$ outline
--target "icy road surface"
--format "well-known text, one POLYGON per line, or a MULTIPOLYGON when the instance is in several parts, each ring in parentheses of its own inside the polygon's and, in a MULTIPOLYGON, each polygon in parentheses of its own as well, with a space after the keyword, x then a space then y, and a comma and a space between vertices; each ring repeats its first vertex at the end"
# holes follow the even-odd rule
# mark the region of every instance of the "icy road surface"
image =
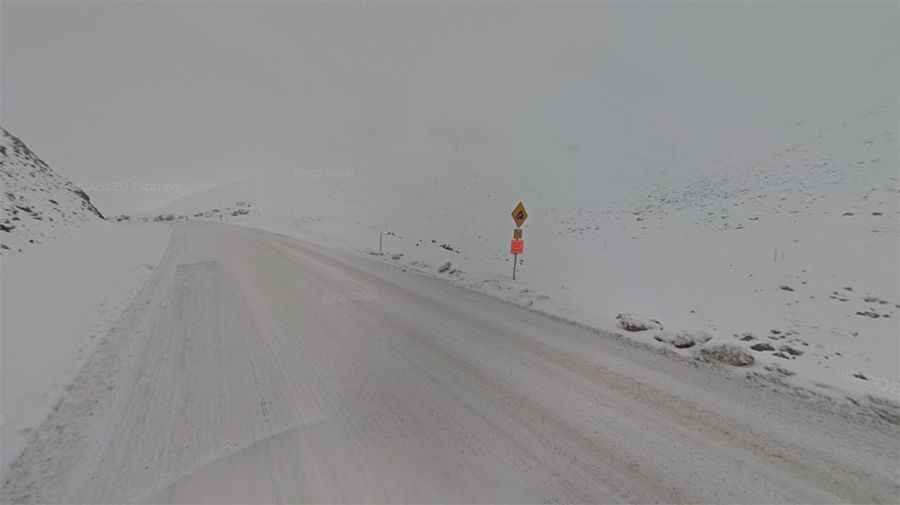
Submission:
POLYGON ((326 251, 316 246, 258 230, 224 225, 176 224, 168 251, 150 279, 4 478, 2 501, 102 503, 433 502, 474 503, 724 502, 749 503, 898 502, 898 432, 865 426, 750 386, 725 371, 652 352, 609 335, 591 333, 482 295, 360 257, 326 251))

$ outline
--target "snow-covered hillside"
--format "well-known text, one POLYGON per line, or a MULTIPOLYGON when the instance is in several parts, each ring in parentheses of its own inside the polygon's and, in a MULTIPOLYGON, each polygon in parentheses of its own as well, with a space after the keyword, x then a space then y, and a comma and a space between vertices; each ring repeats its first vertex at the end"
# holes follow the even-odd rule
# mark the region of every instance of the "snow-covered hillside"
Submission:
POLYGON ((0 180, 2 184, 0 197, 0 253, 21 252, 29 245, 41 243, 88 221, 103 219, 101 213, 95 208, 87 194, 71 182, 55 172, 18 138, 0 127, 0 180))

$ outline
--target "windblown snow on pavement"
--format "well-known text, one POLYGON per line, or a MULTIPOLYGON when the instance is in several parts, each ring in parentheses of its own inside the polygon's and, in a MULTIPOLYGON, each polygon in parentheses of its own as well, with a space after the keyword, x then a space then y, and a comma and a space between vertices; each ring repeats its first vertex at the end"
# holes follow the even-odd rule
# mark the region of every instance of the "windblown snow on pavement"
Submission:
POLYGON ((324 502, 505 503, 569 502, 892 503, 900 487, 895 469, 899 436, 895 425, 873 423, 768 394, 720 371, 650 352, 612 334, 579 328, 496 299, 353 254, 342 253, 259 230, 208 223, 177 224, 165 258, 116 327, 101 344, 4 478, 2 500, 20 503, 225 503, 324 502))

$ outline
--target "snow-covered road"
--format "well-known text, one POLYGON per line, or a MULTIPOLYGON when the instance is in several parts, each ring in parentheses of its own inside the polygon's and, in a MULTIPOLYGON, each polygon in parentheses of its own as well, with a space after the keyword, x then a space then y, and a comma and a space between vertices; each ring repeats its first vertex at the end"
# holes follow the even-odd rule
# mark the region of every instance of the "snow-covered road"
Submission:
POLYGON ((615 336, 583 330, 493 298, 359 256, 335 252, 272 233, 226 225, 188 223, 175 225, 167 255, 107 339, 100 344, 61 402, 30 439, 24 453, 4 477, 2 502, 120 502, 253 503, 284 502, 544 503, 549 502, 896 503, 898 495, 898 432, 889 427, 866 426, 749 385, 723 370, 650 351, 615 336))

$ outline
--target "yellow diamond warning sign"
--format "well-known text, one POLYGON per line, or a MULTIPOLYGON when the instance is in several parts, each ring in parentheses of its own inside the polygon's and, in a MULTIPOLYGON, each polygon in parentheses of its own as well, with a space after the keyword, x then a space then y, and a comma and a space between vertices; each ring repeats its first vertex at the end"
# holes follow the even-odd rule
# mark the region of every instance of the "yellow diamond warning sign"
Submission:
POLYGON ((515 222, 517 227, 521 227, 527 219, 528 215, 522 202, 520 200, 514 209, 511 214, 515 222))

